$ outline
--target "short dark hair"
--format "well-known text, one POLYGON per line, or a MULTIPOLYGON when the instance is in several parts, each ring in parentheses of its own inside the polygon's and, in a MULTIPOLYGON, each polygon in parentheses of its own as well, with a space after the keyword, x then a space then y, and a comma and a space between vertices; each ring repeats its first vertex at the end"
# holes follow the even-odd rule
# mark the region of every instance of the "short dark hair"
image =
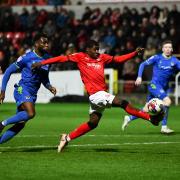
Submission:
POLYGON ((97 41, 93 40, 89 40, 88 42, 87 40, 86 47, 87 48, 92 48, 94 46, 99 46, 99 43, 97 41))
POLYGON ((48 35, 44 33, 38 33, 34 36, 33 40, 33 44, 34 43, 39 40, 39 39, 43 37, 48 39, 48 35))
POLYGON ((173 44, 171 40, 166 40, 162 42, 162 47, 166 44, 173 44))

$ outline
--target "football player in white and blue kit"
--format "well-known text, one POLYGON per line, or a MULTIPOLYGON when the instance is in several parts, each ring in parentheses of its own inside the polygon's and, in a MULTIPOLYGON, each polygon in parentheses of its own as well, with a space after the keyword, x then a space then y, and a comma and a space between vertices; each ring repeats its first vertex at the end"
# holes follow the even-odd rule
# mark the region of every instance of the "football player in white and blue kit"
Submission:
MULTIPOLYGON (((147 102, 151 99, 154 98, 158 98, 162 100, 164 104, 165 110, 165 115, 162 121, 161 133, 168 134, 175 132, 171 129, 167 127, 168 112, 171 104, 171 100, 168 95, 168 85, 171 78, 176 72, 178 70, 180 70, 180 62, 176 57, 172 56, 173 48, 172 42, 168 40, 168 41, 163 42, 162 47, 162 54, 158 54, 151 57, 145 61, 141 63, 139 68, 138 75, 138 76, 135 82, 135 85, 139 86, 142 82, 142 76, 145 66, 152 65, 153 65, 153 72, 152 79, 149 84, 148 87, 149 94, 147 98, 147 102)), ((124 121, 122 125, 122 130, 124 130, 130 122, 138 118, 134 116, 124 116, 124 121)), ((147 112, 147 103, 146 104, 143 109, 143 111, 147 112)))
POLYGON ((48 75, 49 73, 49 65, 42 66, 41 68, 31 71, 31 65, 35 62, 39 62, 50 57, 50 56, 47 52, 49 47, 49 43, 48 38, 45 34, 37 34, 34 38, 34 49, 31 51, 18 58, 16 62, 10 65, 6 70, 3 77, 0 96, 0 100, 1 104, 2 104, 5 97, 5 93, 7 84, 10 77, 12 73, 19 71, 21 72, 21 79, 18 84, 14 85, 15 89, 14 90, 14 97, 16 102, 17 108, 16 114, 13 116, 0 122, 0 132, 8 125, 14 124, 13 126, 3 133, 0 137, 0 144, 4 143, 12 138, 24 128, 26 122, 31 119, 35 116, 35 104, 37 96, 37 93, 42 83, 51 93, 56 94, 56 90, 50 83, 48 75))

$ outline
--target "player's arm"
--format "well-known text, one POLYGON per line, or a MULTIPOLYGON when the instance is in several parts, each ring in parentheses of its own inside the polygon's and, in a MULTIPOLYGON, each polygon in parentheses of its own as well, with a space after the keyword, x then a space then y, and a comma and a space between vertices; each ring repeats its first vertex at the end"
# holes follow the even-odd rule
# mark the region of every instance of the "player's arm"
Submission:
POLYGON ((138 72, 138 76, 135 82, 135 85, 139 86, 140 84, 141 86, 142 81, 142 77, 145 66, 151 65, 155 63, 157 58, 156 54, 155 56, 153 56, 148 59, 140 64, 138 72))
POLYGON ((18 72, 16 71, 20 68, 14 63, 10 65, 6 70, 3 77, 2 82, 1 90, 0 97, 0 103, 2 104, 4 100, 5 96, 5 92, 6 90, 7 84, 12 73, 18 72))
POLYGON ((49 71, 48 70, 44 70, 43 68, 41 75, 42 83, 46 89, 47 89, 53 94, 54 94, 55 97, 57 90, 56 92, 56 88, 51 85, 49 78, 49 71))
POLYGON ((33 69, 38 68, 44 65, 58 63, 60 63, 68 61, 68 56, 58 56, 56 57, 50 58, 42 61, 40 62, 33 63, 31 67, 33 69))
POLYGON ((180 59, 179 61, 176 57, 176 67, 180 72, 180 59))
POLYGON ((143 54, 142 53, 144 50, 144 48, 142 48, 138 47, 134 52, 127 54, 119 56, 114 56, 114 61, 120 63, 124 62, 131 59, 132 58, 137 55, 143 54))

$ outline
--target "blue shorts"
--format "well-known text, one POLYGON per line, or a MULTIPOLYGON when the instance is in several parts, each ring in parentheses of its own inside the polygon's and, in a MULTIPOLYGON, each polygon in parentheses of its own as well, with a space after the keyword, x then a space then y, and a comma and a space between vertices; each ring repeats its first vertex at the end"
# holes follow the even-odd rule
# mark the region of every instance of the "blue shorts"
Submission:
POLYGON ((147 97, 147 102, 153 98, 158 98, 162 100, 166 97, 168 96, 167 91, 168 90, 164 90, 162 86, 158 84, 150 83, 148 86, 149 95, 147 97))
POLYGON ((35 103, 37 98, 37 95, 33 95, 28 92, 26 88, 23 88, 23 86, 17 85, 13 86, 15 87, 14 92, 14 99, 15 97, 17 107, 19 107, 22 103, 26 102, 30 102, 35 103))

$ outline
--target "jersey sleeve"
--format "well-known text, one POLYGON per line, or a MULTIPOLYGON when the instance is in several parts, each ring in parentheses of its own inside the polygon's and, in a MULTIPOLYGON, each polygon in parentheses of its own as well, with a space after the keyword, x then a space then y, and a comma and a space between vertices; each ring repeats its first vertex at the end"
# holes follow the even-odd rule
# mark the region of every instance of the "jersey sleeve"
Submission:
POLYGON ((20 56, 14 64, 16 65, 18 69, 23 69, 23 66, 24 68, 26 64, 26 60, 25 56, 20 56))
POLYGON ((158 56, 156 55, 154 56, 152 56, 148 59, 140 64, 138 73, 138 77, 142 77, 142 76, 145 66, 155 64, 157 62, 158 56))
POLYGON ((134 52, 133 52, 119 56, 114 56, 113 61, 118 62, 116 63, 121 63, 125 62, 129 60, 138 54, 137 53, 135 50, 134 52))
POLYGON ((127 61, 128 60, 129 60, 135 56, 136 54, 137 56, 137 52, 135 50, 134 52, 127 54, 119 56, 111 56, 107 54, 102 54, 102 57, 105 63, 107 63, 107 64, 112 62, 113 61, 118 63, 122 63, 127 61))
POLYGON ((40 72, 41 81, 45 88, 49 89, 50 85, 51 86, 49 78, 49 70, 44 70, 46 69, 41 68, 41 74, 40 72))
POLYGON ((179 71, 180 69, 180 59, 179 61, 176 57, 175 64, 176 67, 179 71))
POLYGON ((68 61, 68 57, 66 56, 59 56, 51 58, 41 61, 41 64, 44 65, 56 63, 60 63, 68 61))
POLYGON ((158 58, 158 55, 153 55, 155 56, 152 56, 144 62, 146 65, 151 65, 156 63, 158 58))
POLYGON ((68 60, 74 62, 79 62, 82 58, 82 53, 74 53, 69 55, 68 56, 68 60))
POLYGON ((112 56, 108 54, 101 54, 101 58, 102 58, 105 64, 111 63, 113 60, 113 56, 112 56))
POLYGON ((13 73, 17 72, 18 68, 16 64, 15 66, 15 63, 14 63, 10 65, 6 70, 3 77, 2 82, 1 90, 4 91, 6 90, 6 87, 10 77, 12 73, 13 73))

